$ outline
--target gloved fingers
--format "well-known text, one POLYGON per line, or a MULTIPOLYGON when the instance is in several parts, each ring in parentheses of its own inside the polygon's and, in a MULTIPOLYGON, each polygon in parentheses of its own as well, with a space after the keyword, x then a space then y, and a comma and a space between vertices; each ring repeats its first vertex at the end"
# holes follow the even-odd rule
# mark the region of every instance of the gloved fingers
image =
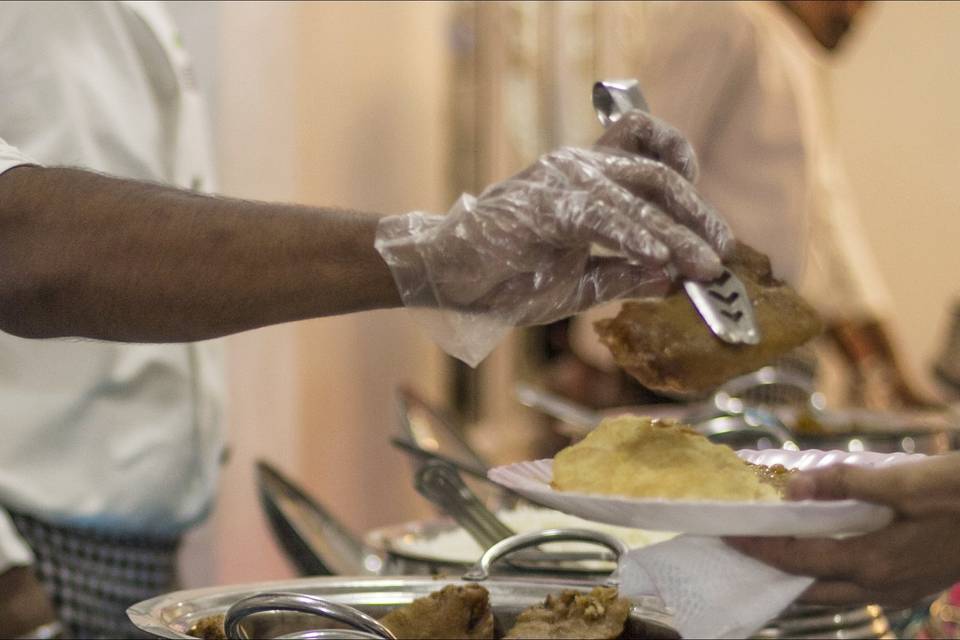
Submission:
POLYGON ((663 162, 691 182, 695 182, 698 176, 698 164, 693 147, 678 130, 646 112, 635 110, 623 115, 618 121, 608 128, 596 142, 594 147, 610 147, 647 157, 663 162))
POLYGON ((644 226, 635 210, 645 205, 624 189, 607 181, 602 188, 586 193, 581 192, 557 198, 554 219, 564 221, 558 238, 566 234, 582 242, 589 242, 623 255, 628 261, 650 267, 662 267, 670 261, 671 255, 669 248, 644 226))
POLYGON ((580 263, 582 268, 570 273, 568 278, 546 278, 547 284, 539 288, 532 283, 541 281, 539 274, 527 274, 518 280, 522 286, 513 287, 508 282, 498 293, 498 301, 517 312, 513 319, 514 326, 529 326, 550 323, 578 313, 600 303, 624 298, 661 297, 673 290, 674 284, 669 273, 662 267, 650 268, 632 263, 623 258, 588 256, 580 263), (515 304, 509 304, 509 300, 515 300, 515 304))
POLYGON ((734 248, 734 237, 727 223, 696 192, 693 186, 679 174, 664 164, 644 158, 631 158, 609 155, 603 159, 603 172, 606 177, 617 182, 639 197, 654 202, 676 221, 691 229, 711 246, 721 258, 728 256, 734 248))
POLYGON ((646 229, 638 228, 622 234, 618 233, 611 233, 609 229, 588 229, 586 233, 590 242, 603 248, 623 255, 623 261, 635 265, 641 265, 648 268, 661 268, 670 263, 671 253, 668 248, 646 229))
MULTIPOLYGON (((620 185, 636 198, 655 203, 678 223, 688 227, 701 237, 722 257, 728 256, 734 245, 732 233, 726 223, 696 192, 693 185, 665 164, 650 159, 627 155, 612 149, 563 149, 541 158, 541 178, 549 178, 549 184, 556 186, 564 185, 588 192, 595 198, 602 193, 619 191, 610 182, 620 185)), ((621 198, 621 204, 626 206, 626 199, 621 198)))
POLYGON ((660 268, 649 268, 631 263, 624 259, 612 257, 590 257, 585 265, 584 274, 579 283, 577 299, 571 311, 576 312, 585 310, 597 304, 625 298, 662 297, 668 294, 676 285, 666 269, 660 268))
POLYGON ((706 281, 719 277, 723 269, 722 261, 710 245, 690 229, 673 221, 670 217, 655 205, 648 203, 643 203, 635 209, 634 218, 669 250, 671 263, 680 274, 693 279, 706 281))
POLYGON ((641 264, 651 267, 660 267, 666 265, 671 257, 669 248, 661 242, 647 229, 637 224, 630 210, 638 204, 627 194, 622 194, 628 201, 622 201, 615 192, 594 198, 581 215, 579 224, 581 237, 604 248, 623 254, 625 259, 636 264, 641 264))
MULTIPOLYGON (((638 198, 623 187, 605 177, 594 177, 585 198, 582 194, 571 200, 583 206, 583 213, 570 206, 570 212, 561 213, 558 218, 576 221, 591 233, 590 240, 605 247, 620 251, 633 260, 649 266, 659 266, 671 262, 682 275, 699 280, 709 280, 719 276, 722 270, 722 261, 712 247, 692 230, 677 222, 656 205, 638 198)), ((590 163, 579 161, 570 156, 556 159, 556 167, 564 170, 586 183, 585 169, 590 163)), ((599 161, 613 167, 615 175, 623 171, 620 163, 602 159, 599 161)))

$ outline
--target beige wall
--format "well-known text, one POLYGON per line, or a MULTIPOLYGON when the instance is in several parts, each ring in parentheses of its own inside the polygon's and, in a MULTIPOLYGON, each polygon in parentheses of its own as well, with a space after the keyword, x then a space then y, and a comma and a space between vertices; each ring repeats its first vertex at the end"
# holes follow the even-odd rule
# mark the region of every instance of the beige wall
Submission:
MULTIPOLYGON (((448 197, 444 190, 445 80, 444 35, 446 5, 442 3, 238 3, 221 4, 217 127, 223 192, 230 195, 328 205, 385 212, 401 212, 416 208, 445 209, 448 197)), ((265 524, 254 490, 253 461, 262 457, 274 462, 357 531, 427 514, 427 507, 411 488, 405 460, 388 445, 386 438, 396 430, 392 395, 398 382, 409 382, 437 398, 444 364, 438 353, 397 310, 299 323, 244 334, 228 339, 231 392, 228 426, 232 457, 225 471, 210 539, 216 561, 208 582, 236 582, 291 576, 265 524)))
MULTIPOLYGON (((392 214, 417 209, 445 211, 449 200, 445 187, 446 123, 446 6, 442 3, 302 3, 298 9, 298 156, 299 162, 298 191, 303 201, 392 214)), ((388 436, 397 432, 393 395, 397 385, 407 381, 434 397, 438 396, 443 362, 438 351, 421 336, 408 315, 399 309, 300 324, 302 407, 300 463, 305 484, 358 531, 427 513, 423 501, 412 491, 407 460, 389 445, 388 436)))
POLYGON ((875 252, 896 304, 895 326, 912 369, 924 377, 941 341, 947 307, 960 290, 960 130, 960 38, 960 4, 949 2, 881 2, 870 8, 840 59, 833 75, 838 134, 869 241, 875 252))
MULTIPOLYGON (((213 522, 213 549, 216 559, 215 583, 236 582, 289 575, 286 563, 271 541, 254 492, 253 460, 262 457, 295 474, 299 437, 300 398, 297 387, 298 346, 296 329, 291 325, 245 333, 227 339, 229 383, 227 426, 231 457, 224 471, 219 499, 213 522)), ((295 5, 287 3, 230 3, 222 6, 218 100, 220 107, 215 115, 222 191, 229 195, 258 199, 297 200, 296 109, 290 97, 296 89, 296 78, 290 62, 296 58, 295 44, 289 36, 295 22, 295 5)))

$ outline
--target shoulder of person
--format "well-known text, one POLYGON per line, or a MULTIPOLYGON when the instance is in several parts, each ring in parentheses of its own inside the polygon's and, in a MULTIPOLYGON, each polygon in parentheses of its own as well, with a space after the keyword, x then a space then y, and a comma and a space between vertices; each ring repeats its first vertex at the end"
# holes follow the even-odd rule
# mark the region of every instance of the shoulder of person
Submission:
MULTIPOLYGON (((749 14, 749 8, 741 6, 740 2, 693 2, 673 1, 643 4, 643 39, 638 45, 641 79, 655 94, 665 85, 676 83, 676 76, 697 79, 702 89, 712 87, 718 90, 732 78, 756 67, 760 55, 758 41, 758 26, 749 14)), ((662 90, 671 95, 678 89, 668 87, 662 90)))
POLYGON ((645 14, 651 37, 655 39, 671 39, 674 46, 693 52, 699 51, 713 55, 730 56, 754 50, 757 36, 757 25, 749 6, 739 1, 727 2, 701 1, 671 1, 659 3, 650 3, 645 8, 645 14))
POLYGON ((11 0, 0 3, 0 47, 9 47, 19 44, 28 45, 34 49, 41 49, 47 45, 52 45, 58 42, 71 41, 79 35, 101 26, 120 13, 121 3, 112 1, 100 2, 68 1, 60 2, 40 2, 29 0, 11 0))

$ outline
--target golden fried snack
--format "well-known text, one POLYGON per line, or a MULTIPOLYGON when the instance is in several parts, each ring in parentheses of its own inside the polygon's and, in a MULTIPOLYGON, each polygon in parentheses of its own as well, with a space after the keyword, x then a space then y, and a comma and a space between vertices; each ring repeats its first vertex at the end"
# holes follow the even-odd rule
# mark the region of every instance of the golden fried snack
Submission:
POLYGON ((478 585, 469 584, 464 586, 448 585, 441 590, 415 600, 409 605, 399 608, 379 620, 399 639, 447 639, 451 638, 474 639, 494 639, 494 619, 487 590, 478 585))
POLYGON ((678 291, 662 299, 637 300, 624 303, 616 317, 595 322, 594 326, 602 343, 610 349, 617 363, 646 387, 663 392, 685 395, 706 393, 732 378, 760 368, 820 333, 822 325, 814 309, 789 286, 772 276, 769 258, 741 243, 726 264, 743 282, 754 307, 755 316, 763 338, 758 345, 736 345, 725 343, 712 334, 684 292, 678 291))
POLYGON ((686 427, 674 423, 631 416, 621 416, 605 420, 583 440, 559 452, 553 462, 552 485, 556 490, 646 498, 741 501, 774 501, 779 499, 779 492, 773 484, 763 481, 756 472, 727 446, 714 444, 705 437, 686 427))
POLYGON ((630 612, 630 602, 619 597, 616 589, 609 587, 596 587, 588 594, 570 590, 548 595, 543 605, 531 607, 521 612, 516 623, 504 638, 510 639, 532 638, 555 639, 612 639, 620 637, 630 612))
POLYGON ((797 469, 789 469, 780 464, 769 465, 765 465, 750 463, 746 463, 749 468, 757 475, 761 483, 767 484, 773 487, 782 498, 785 495, 787 486, 793 476, 797 473, 797 469))
POLYGON ((187 635, 206 640, 228 640, 224 628, 224 622, 225 616, 221 614, 215 616, 211 616, 201 619, 188 630, 187 635))

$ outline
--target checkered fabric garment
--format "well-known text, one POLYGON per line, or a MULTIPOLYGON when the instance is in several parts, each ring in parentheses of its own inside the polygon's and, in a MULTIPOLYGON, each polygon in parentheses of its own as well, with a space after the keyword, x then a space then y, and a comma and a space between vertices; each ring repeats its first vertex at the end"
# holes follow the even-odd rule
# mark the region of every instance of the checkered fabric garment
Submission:
POLYGON ((177 588, 176 562, 179 539, 156 539, 112 536, 48 524, 27 515, 9 512, 13 522, 36 556, 35 566, 38 577, 50 595, 66 633, 73 638, 148 638, 130 623, 126 615, 126 608, 137 602, 177 588))

